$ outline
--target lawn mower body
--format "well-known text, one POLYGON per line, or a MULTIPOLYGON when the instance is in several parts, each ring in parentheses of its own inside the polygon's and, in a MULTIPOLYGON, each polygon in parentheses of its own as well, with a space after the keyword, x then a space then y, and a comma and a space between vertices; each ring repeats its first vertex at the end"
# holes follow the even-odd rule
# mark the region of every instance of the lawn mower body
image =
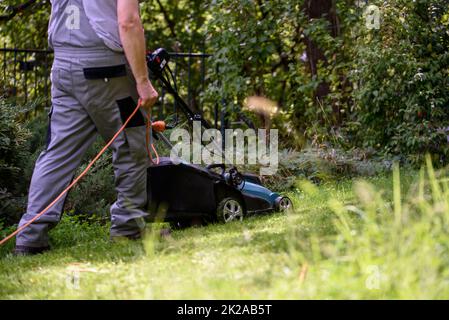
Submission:
POLYGON ((195 218, 208 218, 215 219, 219 205, 224 199, 233 199, 242 205, 244 215, 283 210, 279 206, 282 196, 262 186, 259 177, 251 174, 243 174, 243 181, 238 185, 233 185, 228 177, 228 173, 219 173, 204 167, 183 162, 177 164, 169 158, 161 158, 159 165, 152 165, 148 170, 148 182, 149 198, 148 211, 150 215, 149 220, 172 221, 185 221, 195 218))

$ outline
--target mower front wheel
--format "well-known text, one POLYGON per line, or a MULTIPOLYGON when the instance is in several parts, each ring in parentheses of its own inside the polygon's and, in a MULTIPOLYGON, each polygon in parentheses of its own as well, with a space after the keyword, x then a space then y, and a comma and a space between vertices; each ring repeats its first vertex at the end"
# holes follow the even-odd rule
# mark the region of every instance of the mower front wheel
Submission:
POLYGON ((286 212, 293 209, 293 204, 290 198, 286 197, 278 197, 280 198, 276 199, 275 206, 276 211, 281 212, 286 212))
POLYGON ((217 208, 217 218, 220 222, 224 223, 228 223, 232 221, 242 221, 245 213, 244 208, 240 201, 232 197, 229 197, 222 200, 219 204, 217 208))

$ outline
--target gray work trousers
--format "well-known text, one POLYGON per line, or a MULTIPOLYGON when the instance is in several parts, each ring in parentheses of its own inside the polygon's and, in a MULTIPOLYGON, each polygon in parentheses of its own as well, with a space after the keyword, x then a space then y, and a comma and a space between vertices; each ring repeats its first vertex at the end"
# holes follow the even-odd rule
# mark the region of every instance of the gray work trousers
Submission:
MULTIPOLYGON (((107 141, 111 139, 134 109, 138 98, 135 82, 124 55, 105 49, 87 52, 83 50, 78 51, 57 49, 55 53, 55 59, 51 73, 52 81, 52 108, 50 112, 49 139, 47 147, 40 155, 36 163, 30 186, 27 210, 20 222, 21 226, 39 213, 63 191, 71 182, 84 154, 96 138, 97 132, 107 141)), ((111 236, 133 236, 144 228, 145 208, 147 201, 147 169, 150 163, 145 148, 145 138, 144 113, 142 109, 133 119, 128 127, 115 141, 112 145, 117 201, 111 206, 111 236)), ((18 235, 16 241, 16 245, 32 247, 44 247, 48 245, 48 231, 60 221, 65 199, 65 196, 45 214, 18 235)))

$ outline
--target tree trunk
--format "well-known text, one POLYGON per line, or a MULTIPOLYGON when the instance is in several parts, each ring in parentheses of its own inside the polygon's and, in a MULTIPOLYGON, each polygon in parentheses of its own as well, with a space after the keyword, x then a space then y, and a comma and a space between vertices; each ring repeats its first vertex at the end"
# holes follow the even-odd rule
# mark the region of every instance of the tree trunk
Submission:
MULTIPOLYGON (((326 18, 330 23, 329 33, 334 37, 338 36, 339 32, 339 25, 336 13, 336 7, 335 0, 304 0, 304 10, 309 20, 313 19, 326 18)), ((317 76, 318 72, 317 67, 320 61, 327 63, 327 59, 322 51, 313 40, 306 36, 305 39, 308 67, 311 76, 317 76)), ((324 82, 320 84, 315 93, 315 98, 318 103, 327 95, 329 94, 329 85, 324 82)))

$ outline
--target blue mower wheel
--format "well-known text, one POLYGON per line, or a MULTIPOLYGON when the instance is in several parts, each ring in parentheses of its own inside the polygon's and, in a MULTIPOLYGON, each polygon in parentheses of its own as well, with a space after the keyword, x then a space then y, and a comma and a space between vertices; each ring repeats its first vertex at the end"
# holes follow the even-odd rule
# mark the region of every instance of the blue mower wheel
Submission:
POLYGON ((275 207, 276 211, 281 212, 285 212, 293 209, 293 204, 290 198, 282 196, 278 198, 277 198, 275 203, 275 207))

